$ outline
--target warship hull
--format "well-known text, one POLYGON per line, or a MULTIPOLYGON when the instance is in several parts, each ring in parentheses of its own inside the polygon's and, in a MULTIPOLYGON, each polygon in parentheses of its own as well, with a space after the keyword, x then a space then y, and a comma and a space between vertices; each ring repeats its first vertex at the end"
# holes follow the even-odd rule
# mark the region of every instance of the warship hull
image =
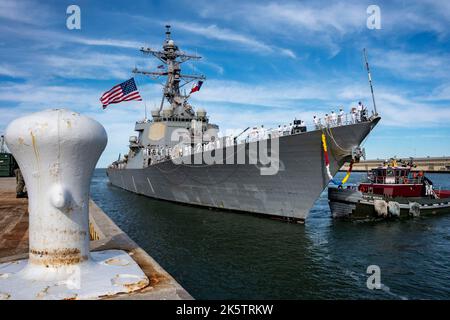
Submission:
MULTIPOLYGON (((306 132, 279 137, 279 171, 273 175, 261 175, 260 165, 251 164, 233 164, 195 165, 177 164, 169 160, 142 168, 130 169, 108 168, 107 173, 111 184, 131 192, 158 199, 191 205, 245 212, 300 222, 304 221, 314 203, 330 181, 324 163, 324 154, 321 141, 322 130, 306 132)), ((351 160, 351 150, 362 142, 379 120, 378 116, 370 121, 325 129, 327 140, 331 174, 334 175, 344 163, 351 160)), ((250 144, 246 144, 247 150, 250 144)))

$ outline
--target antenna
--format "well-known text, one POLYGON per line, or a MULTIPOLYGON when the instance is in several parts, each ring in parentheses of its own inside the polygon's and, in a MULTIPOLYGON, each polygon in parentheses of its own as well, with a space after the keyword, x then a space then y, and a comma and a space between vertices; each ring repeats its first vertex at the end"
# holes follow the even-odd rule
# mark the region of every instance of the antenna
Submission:
POLYGON ((170 30, 171 26, 170 25, 166 25, 165 27, 166 29, 166 33, 165 31, 166 35, 166 40, 170 40, 171 31, 170 30))
POLYGON ((373 107, 374 109, 375 115, 378 115, 376 107, 375 99, 374 94, 372 82, 370 70, 368 61, 367 56, 367 52, 365 48, 364 47, 363 51, 365 62, 366 67, 368 75, 368 79, 371 91, 373 103, 373 107))
POLYGON ((145 121, 147 121, 147 108, 146 101, 144 101, 145 107, 145 121))

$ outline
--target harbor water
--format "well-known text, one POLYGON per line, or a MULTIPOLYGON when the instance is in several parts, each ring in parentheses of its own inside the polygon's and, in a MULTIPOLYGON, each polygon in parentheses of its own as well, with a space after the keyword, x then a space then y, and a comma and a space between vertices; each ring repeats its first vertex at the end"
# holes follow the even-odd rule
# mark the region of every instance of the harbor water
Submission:
MULTIPOLYGON (((96 169, 91 183, 91 197, 114 221, 123 230, 156 260, 196 299, 450 299, 450 288, 448 278, 450 271, 450 215, 423 217, 401 221, 361 222, 337 221, 331 218, 326 192, 317 200, 305 225, 287 223, 247 214, 226 212, 181 205, 152 199, 131 193, 110 185, 104 169, 96 169), (377 265, 381 269, 381 290, 368 290, 366 283, 368 276, 366 270, 369 265, 377 265)), ((450 174, 427 174, 437 187, 450 188, 450 174)), ((353 173, 349 182, 356 183, 364 177, 364 173, 353 173)))

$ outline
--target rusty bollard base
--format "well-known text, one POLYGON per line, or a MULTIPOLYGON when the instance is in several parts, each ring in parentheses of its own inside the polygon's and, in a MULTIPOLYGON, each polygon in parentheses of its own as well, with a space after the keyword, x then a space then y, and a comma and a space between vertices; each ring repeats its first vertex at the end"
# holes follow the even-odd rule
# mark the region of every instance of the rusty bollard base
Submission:
MULTIPOLYGON (((91 259, 84 262, 73 266, 72 273, 62 280, 51 280, 47 281, 43 280, 38 281, 29 279, 28 260, 21 260, 0 264, 0 299, 10 299, 27 300, 36 299, 49 300, 56 299, 61 300, 66 299, 98 299, 122 293, 130 293, 141 289, 149 285, 149 280, 137 264, 125 251, 119 250, 105 250, 107 251, 91 252, 91 259)), ((66 267, 63 273, 67 273, 66 267)))

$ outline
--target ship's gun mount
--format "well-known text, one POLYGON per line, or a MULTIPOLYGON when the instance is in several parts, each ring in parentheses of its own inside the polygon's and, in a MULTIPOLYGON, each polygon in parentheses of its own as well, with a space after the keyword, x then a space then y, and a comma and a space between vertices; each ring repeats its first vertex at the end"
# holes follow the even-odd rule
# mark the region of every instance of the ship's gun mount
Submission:
POLYGON ((249 127, 246 128, 246 129, 241 132, 233 138, 235 143, 237 142, 238 137, 239 137, 251 128, 249 127))

